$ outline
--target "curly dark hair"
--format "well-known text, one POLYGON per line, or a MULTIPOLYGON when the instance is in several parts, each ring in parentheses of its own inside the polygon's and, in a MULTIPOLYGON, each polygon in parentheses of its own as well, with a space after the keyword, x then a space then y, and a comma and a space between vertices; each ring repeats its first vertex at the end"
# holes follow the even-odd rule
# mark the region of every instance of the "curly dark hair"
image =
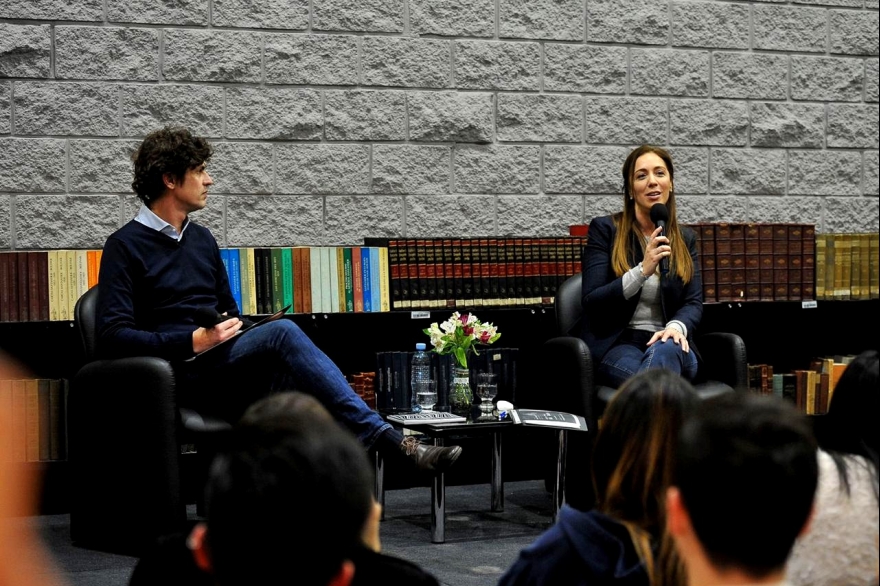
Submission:
POLYGON ((149 133, 132 156, 134 167, 134 177, 132 188, 140 199, 147 204, 160 196, 165 190, 163 175, 170 174, 179 180, 183 179, 187 171, 207 162, 213 154, 213 148, 204 138, 193 136, 187 128, 169 126, 149 133))

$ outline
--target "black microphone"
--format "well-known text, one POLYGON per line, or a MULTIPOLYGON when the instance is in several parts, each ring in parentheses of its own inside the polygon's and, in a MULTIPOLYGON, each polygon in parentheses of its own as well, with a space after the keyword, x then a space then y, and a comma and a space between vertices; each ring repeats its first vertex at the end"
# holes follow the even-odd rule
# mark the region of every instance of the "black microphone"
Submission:
POLYGON ((225 316, 218 313, 214 308, 205 306, 206 307, 199 307, 195 310, 194 321, 198 326, 209 329, 222 322, 229 319, 229 316, 225 316))
MULTIPOLYGON (((669 214, 667 206, 662 203, 655 203, 650 210, 650 219, 656 226, 661 228, 660 236, 666 236, 666 226, 669 219, 669 214)), ((669 271, 669 256, 661 258, 659 265, 661 275, 666 275, 669 271)))

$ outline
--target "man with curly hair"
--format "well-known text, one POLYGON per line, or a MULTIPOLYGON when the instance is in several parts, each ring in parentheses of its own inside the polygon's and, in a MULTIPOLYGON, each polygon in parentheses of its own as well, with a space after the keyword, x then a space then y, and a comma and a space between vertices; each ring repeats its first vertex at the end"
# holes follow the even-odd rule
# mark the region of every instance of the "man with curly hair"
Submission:
POLYGON ((135 218, 111 235, 105 245, 100 268, 98 350, 105 357, 152 355, 169 360, 174 366, 180 402, 236 421, 250 404, 270 393, 294 388, 312 394, 367 447, 402 452, 421 469, 445 469, 462 453, 459 446, 439 447, 424 445, 392 428, 355 394, 338 368, 291 320, 282 319, 242 332, 244 321, 233 297, 217 243, 210 230, 190 220, 189 214, 205 208, 213 180, 206 169, 213 150, 207 141, 183 128, 167 127, 149 134, 133 155, 134 173, 133 189, 143 202, 135 218), (198 326, 195 318, 204 307, 229 317, 210 327, 198 326), (199 354, 229 340, 208 354, 199 354))

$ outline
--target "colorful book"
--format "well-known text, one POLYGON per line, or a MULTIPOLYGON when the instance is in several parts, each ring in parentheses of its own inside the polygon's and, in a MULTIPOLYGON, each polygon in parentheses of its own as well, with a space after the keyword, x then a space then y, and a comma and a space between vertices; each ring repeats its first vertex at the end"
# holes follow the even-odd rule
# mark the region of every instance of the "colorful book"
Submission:
POLYGON ((344 247, 342 250, 343 254, 344 272, 345 311, 345 312, 350 313, 355 312, 354 297, 353 264, 352 255, 353 251, 352 247, 344 247))
POLYGON ((332 312, 332 297, 330 277, 331 266, 330 257, 330 247, 319 247, 320 269, 320 280, 321 302, 322 312, 327 313, 332 312))
POLYGON ((229 274, 230 289, 237 306, 241 315, 244 313, 243 304, 241 271, 241 265, 239 249, 232 248, 228 250, 229 274))
POLYGON ((353 300, 354 312, 364 312, 363 269, 361 247, 351 247, 353 292, 353 300))
POLYGON ((278 311, 285 307, 284 302, 282 263, 283 265, 281 248, 270 248, 271 270, 272 304, 270 312, 273 313, 278 311))
POLYGON ((283 302, 282 307, 290 306, 291 308, 287 313, 293 313, 294 297, 294 288, 293 273, 294 269, 292 248, 288 247, 283 247, 281 251, 282 291, 283 302))
POLYGON ((330 311, 334 313, 339 313, 344 307, 344 301, 342 307, 340 304, 340 283, 338 265, 338 247, 328 247, 328 267, 330 287, 330 311))
POLYGON ((379 249, 379 271, 380 293, 380 311, 385 312, 390 311, 391 307, 390 286, 389 248, 383 247, 379 249))
POLYGON ((371 265, 369 247, 360 247, 361 259, 361 267, 363 306, 363 312, 372 312, 372 286, 371 265))
POLYGON ((371 310, 375 312, 381 311, 381 288, 382 278, 380 275, 380 249, 377 247, 369 247, 370 261, 371 310))
POLYGON ((320 313, 324 312, 321 290, 321 253, 319 247, 309 247, 310 284, 312 307, 311 313, 320 313))
POLYGON ((239 260, 239 264, 241 287, 241 301, 240 308, 243 315, 250 315, 250 303, 249 272, 246 247, 237 249, 239 260))
POLYGON ((335 247, 336 273, 337 298, 338 312, 346 312, 346 301, 345 278, 344 247, 335 247))

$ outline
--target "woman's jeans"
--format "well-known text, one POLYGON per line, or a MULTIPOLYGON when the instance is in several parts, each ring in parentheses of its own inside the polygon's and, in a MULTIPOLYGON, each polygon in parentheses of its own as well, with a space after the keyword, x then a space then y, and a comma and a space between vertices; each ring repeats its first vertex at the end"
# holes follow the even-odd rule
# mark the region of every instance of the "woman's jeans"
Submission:
POLYGON ((314 396, 367 447, 371 447, 379 435, 391 427, 354 392, 340 370, 292 320, 280 319, 248 330, 233 340, 192 361, 176 365, 175 371, 182 383, 182 403, 222 416, 231 421, 237 421, 250 404, 274 392, 298 390, 314 396))
POLYGON ((678 374, 691 381, 696 377, 698 365, 694 349, 686 352, 670 338, 665 342, 658 341, 650 346, 645 346, 654 332, 626 330, 616 344, 606 353, 598 367, 598 378, 600 383, 617 389, 621 384, 636 373, 650 369, 663 368, 678 374))

